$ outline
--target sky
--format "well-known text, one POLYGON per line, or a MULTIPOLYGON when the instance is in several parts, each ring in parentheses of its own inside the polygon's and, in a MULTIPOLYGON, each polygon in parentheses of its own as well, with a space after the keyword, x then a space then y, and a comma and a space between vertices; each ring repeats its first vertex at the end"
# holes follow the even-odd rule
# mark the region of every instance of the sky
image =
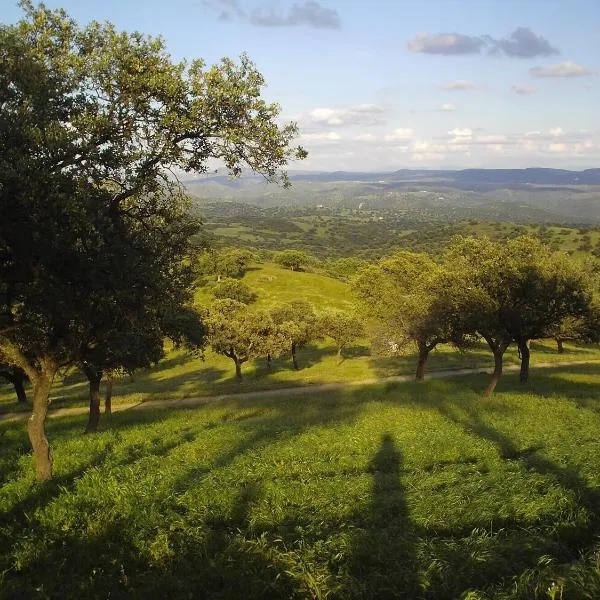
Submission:
MULTIPOLYGON (((247 53, 266 79, 265 99, 281 104, 283 121, 297 121, 300 131, 298 141, 310 152, 308 160, 291 165, 291 169, 384 171, 405 168, 504 168, 549 167, 575 169, 600 167, 600 0, 324 0, 46 0, 47 7, 62 7, 81 23, 109 20, 121 29, 163 36, 174 59, 202 57, 209 63, 247 53)), ((0 0, 0 22, 13 23, 23 14, 14 0, 0 0)))

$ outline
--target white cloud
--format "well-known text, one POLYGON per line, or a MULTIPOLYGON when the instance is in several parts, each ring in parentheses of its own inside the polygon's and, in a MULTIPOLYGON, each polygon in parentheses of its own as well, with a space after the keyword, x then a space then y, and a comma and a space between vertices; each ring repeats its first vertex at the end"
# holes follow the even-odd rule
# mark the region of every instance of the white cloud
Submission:
POLYGON ((414 132, 411 128, 396 128, 392 133, 385 136, 385 141, 390 142, 394 142, 411 140, 413 138, 414 132))
POLYGON ((301 142, 336 142, 341 140, 342 138, 340 134, 336 132, 328 131, 330 132, 306 133, 301 135, 301 142))
POLYGON ((456 128, 448 132, 448 134, 455 137, 456 138, 471 137, 473 136, 473 132, 471 129, 467 128, 462 129, 458 128, 456 128))
POLYGON ((361 105, 351 106, 340 108, 317 108, 311 111, 308 115, 308 120, 317 125, 339 126, 352 125, 374 125, 381 124, 385 122, 384 116, 386 112, 385 107, 374 104, 359 104, 361 105))
POLYGON ((534 86, 530 86, 518 84, 514 84, 511 88, 513 92, 519 95, 529 95, 533 94, 538 90, 534 86))
POLYGON ((385 135, 368 131, 358 132, 351 136, 341 136, 335 130, 309 135, 312 146, 307 143, 310 153, 310 163, 301 163, 300 168, 336 170, 392 170, 413 164, 436 168, 458 168, 477 167, 488 168, 541 166, 578 169, 592 167, 600 163, 600 131, 582 131, 578 128, 571 130, 556 126, 545 130, 507 133, 481 130, 474 127, 457 127, 438 137, 416 137, 415 130, 408 128, 399 128, 385 135))
POLYGON ((549 145, 548 149, 550 152, 557 153, 562 153, 567 152, 568 148, 568 145, 564 143, 553 143, 549 145))
POLYGON ((452 112, 456 111, 456 107, 454 104, 448 103, 443 103, 438 110, 441 112, 452 112))
POLYGON ((542 67, 533 67, 530 71, 531 76, 535 78, 568 78, 595 75, 595 71, 570 61, 542 67))
POLYGON ((459 80, 442 85, 441 88, 448 91, 463 91, 476 88, 476 87, 472 82, 465 80, 459 80))

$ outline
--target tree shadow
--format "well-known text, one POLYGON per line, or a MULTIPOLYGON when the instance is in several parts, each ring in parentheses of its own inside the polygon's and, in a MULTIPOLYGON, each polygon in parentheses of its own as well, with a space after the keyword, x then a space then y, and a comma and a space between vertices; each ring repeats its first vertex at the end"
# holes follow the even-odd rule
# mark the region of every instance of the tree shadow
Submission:
POLYGON ((584 513, 561 527, 555 534, 557 536, 556 559, 564 562, 575 560, 597 543, 600 532, 600 490, 590 485, 575 465, 560 465, 543 454, 545 446, 542 442, 522 448, 507 435, 483 420, 481 416, 482 411, 473 406, 463 405, 460 412, 455 406, 441 402, 438 407, 439 412, 450 421, 457 424, 469 435, 474 435, 495 445, 502 461, 518 461, 528 470, 552 479, 564 490, 571 493, 578 503, 577 511, 582 509, 584 513))
POLYGON ((370 466, 372 485, 370 504, 365 512, 356 516, 357 529, 352 542, 351 556, 348 564, 349 574, 338 597, 342 598, 354 597, 361 598, 401 598, 412 599, 418 597, 418 578, 414 542, 415 532, 410 520, 404 489, 400 476, 402 465, 402 458, 390 433, 384 433, 381 438, 379 449, 370 466))

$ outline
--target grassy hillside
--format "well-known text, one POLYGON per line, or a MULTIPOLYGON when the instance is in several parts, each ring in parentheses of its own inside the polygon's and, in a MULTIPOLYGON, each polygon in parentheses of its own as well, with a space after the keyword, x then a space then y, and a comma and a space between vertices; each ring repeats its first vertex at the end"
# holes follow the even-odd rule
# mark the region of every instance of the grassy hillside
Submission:
MULTIPOLYGON (((234 380, 234 366, 231 360, 207 350, 203 359, 180 350, 170 350, 165 359, 152 369, 141 370, 132 377, 124 376, 114 381, 114 403, 127 403, 166 398, 179 398, 282 388, 324 383, 345 382, 412 374, 416 366, 416 357, 411 355, 388 358, 371 356, 366 340, 361 340, 345 351, 345 360, 338 365, 334 347, 330 341, 322 340, 297 351, 301 371, 293 370, 290 357, 284 356, 274 360, 270 371, 264 360, 251 361, 243 366, 244 381, 240 384, 234 380)), ((255 307, 268 309, 274 305, 298 298, 307 299, 318 310, 329 308, 352 310, 354 300, 349 286, 343 282, 320 274, 290 271, 271 264, 255 265, 243 279, 258 296, 255 307)), ((449 347, 442 346, 433 352, 428 363, 428 370, 492 367, 492 356, 484 343, 468 352, 460 353, 449 347)), ((579 360, 600 360, 599 347, 566 345, 566 354, 557 354, 554 343, 549 341, 532 343, 532 364, 579 360)), ((87 401, 87 382, 78 371, 72 370, 56 380, 51 396, 54 406, 86 405, 87 401)), ((0 413, 30 409, 16 404, 11 386, 4 384, 0 386, 0 413)), ((196 301, 201 305, 207 304, 212 300, 207 287, 196 293, 196 301)), ((506 356, 506 364, 518 364, 516 348, 510 348, 506 356)))
POLYGON ((599 540, 600 528, 600 366, 536 373, 526 393, 505 379, 497 396, 484 400, 476 393, 484 384, 484 377, 367 387, 347 392, 278 399, 216 402, 193 410, 131 411, 116 414, 97 436, 81 436, 85 416, 52 420, 47 428, 54 447, 56 480, 45 487, 35 486, 23 423, 0 423, 0 589, 2 598, 316 598, 373 598, 523 600, 558 598, 578 600, 600 598, 599 540))

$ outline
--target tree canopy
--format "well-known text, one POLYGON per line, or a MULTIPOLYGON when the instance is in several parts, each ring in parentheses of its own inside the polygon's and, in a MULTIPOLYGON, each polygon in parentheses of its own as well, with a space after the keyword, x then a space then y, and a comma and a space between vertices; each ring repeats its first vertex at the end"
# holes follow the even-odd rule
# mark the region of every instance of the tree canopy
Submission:
POLYGON ((290 145, 297 133, 296 124, 279 125, 279 107, 262 100, 263 78, 245 55, 238 64, 228 58, 209 68, 200 60, 175 62, 166 51, 163 40, 136 33, 119 32, 111 23, 79 25, 62 10, 51 10, 25 0, 21 3, 25 16, 15 25, 0 25, 0 317, 0 361, 23 369, 33 385, 33 413, 28 425, 39 480, 50 479, 52 462, 44 428, 50 386, 59 367, 80 359, 95 342, 106 319, 127 318, 142 306, 159 316, 189 300, 193 276, 189 259, 190 238, 199 226, 188 214, 188 201, 173 172, 207 172, 209 159, 219 159, 230 173, 237 176, 246 166, 264 175, 267 180, 289 185, 283 168, 290 159, 305 157, 304 149, 290 145))

